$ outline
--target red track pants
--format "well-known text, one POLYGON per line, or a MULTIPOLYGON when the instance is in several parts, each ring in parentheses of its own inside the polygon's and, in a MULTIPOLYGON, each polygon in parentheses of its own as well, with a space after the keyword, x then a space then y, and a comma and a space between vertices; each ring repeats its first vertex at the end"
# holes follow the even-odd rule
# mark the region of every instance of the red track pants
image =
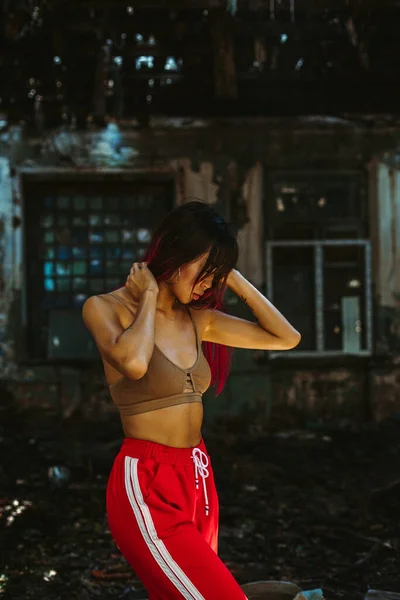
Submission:
POLYGON ((126 438, 115 460, 107 486, 107 511, 110 530, 117 546, 136 573, 149 593, 149 600, 171 600, 184 598, 188 600, 246 600, 246 596, 227 568, 217 555, 218 533, 218 499, 209 458, 203 441, 195 448, 175 448, 147 441, 126 438))

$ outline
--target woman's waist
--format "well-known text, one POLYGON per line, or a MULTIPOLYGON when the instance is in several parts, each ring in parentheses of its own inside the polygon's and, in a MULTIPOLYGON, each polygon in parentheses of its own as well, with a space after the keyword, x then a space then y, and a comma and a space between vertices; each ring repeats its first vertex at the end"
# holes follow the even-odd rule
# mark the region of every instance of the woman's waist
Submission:
POLYGON ((128 456, 132 458, 143 459, 151 459, 161 463, 162 462, 178 466, 193 465, 193 457, 195 452, 209 456, 203 439, 200 437, 197 444, 192 446, 178 447, 168 445, 155 441, 145 439, 129 438, 125 438, 121 447, 120 452, 123 456, 128 456))
POLYGON ((130 438, 149 441, 167 446, 178 448, 182 448, 193 447, 199 444, 201 437, 201 432, 203 417, 203 405, 200 403, 190 403, 186 404, 172 406, 134 415, 126 416, 121 415, 121 419, 124 432, 126 438, 130 438))

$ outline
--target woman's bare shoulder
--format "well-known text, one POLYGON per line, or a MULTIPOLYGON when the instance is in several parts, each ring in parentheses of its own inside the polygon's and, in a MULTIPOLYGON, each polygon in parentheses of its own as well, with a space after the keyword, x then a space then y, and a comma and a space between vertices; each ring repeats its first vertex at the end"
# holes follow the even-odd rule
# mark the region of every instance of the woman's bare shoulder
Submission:
POLYGON ((84 311, 90 310, 99 311, 103 312, 105 310, 109 310, 111 306, 116 306, 119 302, 110 294, 104 294, 94 295, 87 298, 83 306, 84 311))
POLYGON ((202 339, 204 333, 208 326, 212 310, 207 308, 197 309, 189 307, 190 312, 195 323, 200 339, 202 339))
POLYGON ((85 302, 82 309, 82 314, 85 324, 96 323, 99 319, 103 319, 106 315, 108 319, 113 318, 116 320, 120 320, 120 316, 128 310, 132 313, 136 312, 133 305, 128 307, 123 300, 116 297, 118 292, 112 292, 96 295, 88 297, 85 302))
MULTIPOLYGON (((87 298, 84 303, 82 309, 82 314, 84 322, 88 324, 95 321, 99 318, 104 317, 105 314, 109 314, 113 312, 112 307, 112 302, 107 298, 107 294, 103 294, 99 295, 94 295, 87 298)), ((114 300, 115 304, 118 301, 114 300)))

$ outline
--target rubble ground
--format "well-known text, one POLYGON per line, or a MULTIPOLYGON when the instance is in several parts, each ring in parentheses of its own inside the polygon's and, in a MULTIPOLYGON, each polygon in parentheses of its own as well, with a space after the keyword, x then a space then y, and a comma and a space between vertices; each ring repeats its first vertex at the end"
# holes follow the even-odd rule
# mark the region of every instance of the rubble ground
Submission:
MULTIPOLYGON (((220 420, 219 424, 207 425, 203 433, 213 464, 221 503, 220 555, 240 583, 262 579, 291 581, 304 589, 322 588, 327 599, 363 599, 369 588, 400 592, 400 420, 377 424, 310 424, 306 429, 286 431, 259 427, 251 431, 235 431, 220 420)), ((143 588, 115 546, 108 531, 105 513, 105 488, 108 474, 121 440, 119 418, 95 419, 76 415, 65 422, 56 411, 18 410, 12 401, 1 404, 0 522, 4 533, 0 577, 0 594, 4 598, 46 600, 133 599, 144 598, 143 588)))

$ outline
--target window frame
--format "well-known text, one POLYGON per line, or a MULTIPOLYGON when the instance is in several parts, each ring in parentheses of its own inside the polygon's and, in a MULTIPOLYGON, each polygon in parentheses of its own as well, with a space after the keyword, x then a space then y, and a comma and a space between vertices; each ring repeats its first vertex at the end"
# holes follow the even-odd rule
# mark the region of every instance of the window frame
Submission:
MULTIPOLYGON (((32 293, 31 278, 28 272, 28 260, 30 245, 28 235, 33 223, 28 223, 28 203, 35 204, 35 198, 32 194, 32 184, 35 188, 49 185, 57 189, 58 184, 70 186, 91 185, 100 186, 104 183, 115 186, 115 195, 118 195, 118 184, 145 186, 162 185, 165 190, 171 210, 176 205, 177 189, 176 176, 171 171, 150 173, 146 170, 138 173, 120 169, 104 169, 100 172, 90 171, 78 171, 74 169, 63 169, 51 168, 47 170, 21 169, 17 175, 22 199, 21 210, 23 217, 23 226, 20 231, 21 241, 21 257, 22 267, 21 280, 23 293, 21 295, 21 319, 24 331, 21 341, 22 351, 18 362, 22 364, 80 364, 87 364, 99 360, 90 356, 74 358, 64 357, 50 357, 49 353, 48 342, 34 342, 33 337, 39 334, 33 327, 30 317, 32 310, 32 293)), ((80 312, 82 307, 70 307, 64 310, 80 312)), ((41 282, 44 282, 45 277, 43 273, 41 282)), ((87 197, 84 191, 79 194, 87 197)))
POLYGON ((272 253, 274 247, 297 247, 312 246, 314 250, 314 266, 315 270, 314 285, 316 341, 316 349, 304 351, 294 349, 284 352, 268 351, 268 356, 273 359, 277 358, 334 357, 346 356, 365 357, 371 356, 373 349, 373 310, 371 242, 367 239, 325 239, 321 240, 269 240, 265 242, 266 270, 267 294, 273 303, 273 260, 272 253), (348 353, 342 350, 324 350, 324 306, 323 289, 324 279, 323 248, 327 246, 355 246, 353 245, 363 246, 365 251, 364 262, 365 274, 364 278, 365 292, 365 315, 366 337, 366 348, 355 353, 348 353))

